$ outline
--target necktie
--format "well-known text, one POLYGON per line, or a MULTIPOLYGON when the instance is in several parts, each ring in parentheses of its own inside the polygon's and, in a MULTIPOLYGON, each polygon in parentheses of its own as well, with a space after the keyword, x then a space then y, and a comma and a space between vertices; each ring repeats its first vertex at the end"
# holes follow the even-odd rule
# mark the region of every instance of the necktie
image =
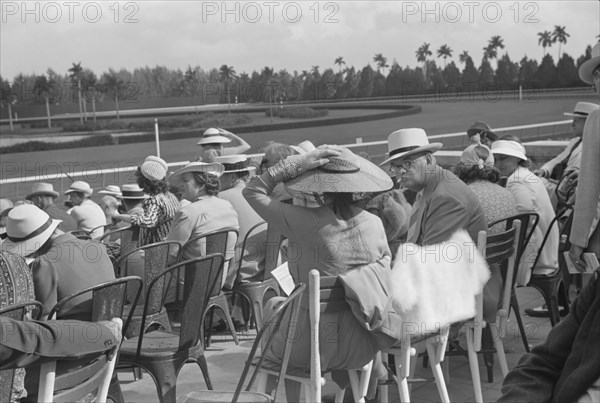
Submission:
POLYGON ((413 205, 412 210, 409 221, 409 227, 407 235, 407 240, 410 242, 415 242, 418 235, 418 230, 417 225, 418 219, 421 214, 421 206, 422 192, 418 192, 415 201, 413 205))

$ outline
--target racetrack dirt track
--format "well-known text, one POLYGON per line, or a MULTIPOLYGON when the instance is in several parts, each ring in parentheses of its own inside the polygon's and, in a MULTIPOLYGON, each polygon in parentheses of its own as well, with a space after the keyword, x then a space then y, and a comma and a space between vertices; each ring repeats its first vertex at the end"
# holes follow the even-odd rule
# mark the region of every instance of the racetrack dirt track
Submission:
MULTIPOLYGON (((365 142, 385 140, 392 131, 410 127, 422 127, 431 135, 464 131, 476 120, 483 120, 489 123, 493 128, 559 121, 569 119, 562 114, 573 109, 576 99, 541 99, 521 103, 510 100, 491 102, 480 101, 451 103, 447 102, 431 102, 422 104, 422 113, 414 115, 368 122, 327 126, 320 128, 308 128, 243 134, 244 138, 252 147, 249 153, 256 153, 269 140, 292 144, 296 144, 304 140, 310 140, 317 145, 326 143, 341 144, 354 143, 359 136, 365 142)), ((45 166, 50 165, 63 167, 63 171, 70 172, 91 169, 105 169, 139 165, 147 155, 156 154, 154 142, 140 143, 86 148, 7 154, 0 156, 1 178, 6 179, 43 174, 45 166)), ((194 157, 197 152, 194 140, 186 139, 169 141, 161 138, 161 157, 170 162, 185 161, 194 157)), ((55 174, 58 169, 46 170, 55 174)))

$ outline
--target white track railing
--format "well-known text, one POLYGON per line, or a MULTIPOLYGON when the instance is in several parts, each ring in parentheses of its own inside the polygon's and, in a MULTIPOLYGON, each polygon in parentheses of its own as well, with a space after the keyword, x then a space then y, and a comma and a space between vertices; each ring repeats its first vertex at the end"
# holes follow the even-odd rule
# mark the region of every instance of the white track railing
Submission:
MULTIPOLYGON (((91 170, 68 173, 61 172, 6 179, 0 179, 1 193, 3 198, 18 198, 30 191, 30 185, 23 187, 18 185, 34 182, 52 182, 57 191, 61 193, 68 188, 72 181, 79 180, 83 177, 95 188, 101 188, 109 184, 119 184, 135 181, 132 172, 136 170, 136 165, 116 168, 91 170)), ((524 140, 537 140, 568 133, 571 120, 565 120, 545 123, 506 127, 493 130, 497 133, 503 135, 510 134, 524 140)), ((376 162, 383 158, 387 150, 387 140, 371 142, 347 144, 346 147, 351 148, 356 152, 366 152, 376 162)), ((468 140, 465 132, 458 132, 428 136, 432 140, 442 140, 447 148, 458 149, 467 145, 468 140)), ((168 164, 172 172, 190 161, 181 161, 179 162, 172 162, 168 164)), ((248 154, 258 164, 262 158, 262 154, 248 154)), ((2 176, 7 175, 3 172, 2 176)))

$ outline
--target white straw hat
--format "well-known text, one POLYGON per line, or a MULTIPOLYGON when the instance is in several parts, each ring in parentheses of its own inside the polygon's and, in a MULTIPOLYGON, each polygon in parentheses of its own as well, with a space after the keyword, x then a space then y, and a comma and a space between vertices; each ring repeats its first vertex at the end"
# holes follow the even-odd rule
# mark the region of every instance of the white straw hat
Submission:
POLYGON ((598 104, 587 102, 577 102, 573 112, 567 112, 563 114, 566 116, 579 117, 583 118, 587 118, 587 116, 595 110, 600 108, 598 104))
POLYGON ((256 167, 250 165, 250 161, 246 155, 242 154, 237 154, 233 155, 221 156, 215 158, 215 162, 222 164, 224 168, 223 174, 239 172, 248 171, 248 172, 256 169, 256 167))
POLYGON ((216 144, 220 144, 227 143, 231 142, 231 139, 221 135, 221 131, 216 128, 207 128, 204 132, 200 140, 195 145, 216 144))
POLYGON ((121 198, 121 190, 118 186, 114 185, 108 185, 103 189, 98 192, 100 194, 104 194, 113 196, 117 198, 121 198))
POLYGON ((35 183, 32 187, 32 192, 25 197, 26 200, 31 200, 34 196, 45 195, 55 198, 59 197, 59 192, 54 191, 52 184, 48 183, 35 183))
POLYGON ((191 162, 182 168, 174 172, 169 178, 169 182, 173 185, 178 185, 181 181, 181 176, 186 173, 191 172, 198 172, 210 174, 220 177, 223 173, 224 167, 222 164, 214 162, 213 163, 191 162))
POLYGON ((579 68, 578 72, 581 80, 588 84, 593 84, 592 76, 593 72, 600 64, 600 42, 597 42, 593 48, 592 47, 591 58, 585 61, 579 68))
POLYGON ((524 148, 521 143, 511 140, 499 140, 492 143, 492 150, 493 154, 499 154, 511 156, 516 157, 522 160, 527 161, 527 157, 524 148))
POLYGON ((9 213, 7 217, 5 239, 1 246, 3 251, 11 252, 24 257, 33 254, 45 244, 62 220, 54 220, 46 213, 37 207, 31 204, 24 204, 13 208, 9 213))
POLYGON ((75 192, 79 192, 85 194, 86 196, 90 196, 93 192, 93 190, 87 182, 83 181, 74 181, 70 186, 63 194, 67 194, 75 192))
POLYGON ((295 150, 298 154, 305 154, 312 151, 316 149, 315 145, 310 141, 306 140, 297 145, 291 145, 290 147, 295 150))
POLYGON ((145 193, 142 188, 141 188, 136 184, 123 184, 121 190, 122 195, 121 198, 126 200, 129 199, 144 199, 148 197, 145 193))
POLYGON ((423 129, 417 128, 409 128, 395 131, 388 136, 388 151, 389 158, 380 164, 380 166, 384 165, 395 159, 404 158, 422 152, 435 152, 442 148, 442 143, 432 143, 430 144, 426 133, 423 129))

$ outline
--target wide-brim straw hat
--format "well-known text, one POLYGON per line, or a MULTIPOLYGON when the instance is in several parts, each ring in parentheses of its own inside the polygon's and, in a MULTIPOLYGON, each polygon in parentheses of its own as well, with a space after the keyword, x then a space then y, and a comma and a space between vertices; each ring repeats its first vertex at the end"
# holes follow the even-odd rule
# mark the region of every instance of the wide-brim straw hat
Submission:
POLYGON ((121 198, 126 200, 133 199, 144 199, 148 197, 148 195, 144 193, 146 192, 136 184, 123 184, 121 190, 121 194, 122 194, 121 198))
POLYGON ((498 135, 491 129, 490 125, 483 121, 475 121, 467 131, 467 136, 471 137, 478 133, 483 132, 486 134, 486 137, 493 141, 498 140, 498 135))
POLYGON ((70 186, 63 194, 67 194, 75 192, 79 192, 89 196, 93 193, 93 190, 87 182, 83 181, 74 181, 70 186))
POLYGON ((586 102, 577 102, 573 112, 565 112, 564 115, 567 116, 585 118, 591 113, 595 110, 599 110, 600 106, 594 103, 586 102))
POLYGON ((31 255, 41 248, 48 240, 57 227, 63 221, 52 219, 46 212, 31 204, 25 204, 15 207, 10 210, 7 217, 5 238, 1 246, 3 251, 11 252, 24 257, 31 255))
POLYGON ((579 68, 578 73, 581 80, 588 84, 593 84, 593 72, 600 64, 600 42, 597 42, 595 46, 592 49, 591 55, 591 59, 586 60, 579 68))
POLYGON ((256 167, 250 165, 250 161, 246 155, 242 154, 236 154, 234 155, 220 156, 216 157, 214 162, 222 164, 224 168, 223 174, 242 172, 246 171, 248 172, 252 171, 256 169, 256 167))
POLYGON ((221 130, 214 128, 209 128, 204 131, 202 136, 200 140, 195 145, 216 144, 222 144, 231 142, 231 139, 221 135, 221 130))
POLYGON ((298 154, 305 154, 312 151, 316 149, 315 145, 310 141, 306 140, 297 145, 290 145, 291 148, 295 150, 298 154))
POLYGON ((50 196, 56 199, 60 194, 54 190, 52 184, 48 183, 35 183, 32 188, 32 192, 25 197, 26 200, 31 200, 32 197, 44 195, 45 196, 50 196))
POLYGON ((322 166, 310 170, 295 178, 285 182, 285 187, 293 192, 316 193, 360 193, 367 192, 371 193, 385 191, 391 189, 393 185, 392 179, 379 167, 367 160, 353 153, 346 148, 342 148, 339 156, 329 158, 329 162, 322 166))
POLYGON ((516 157, 522 160, 527 161, 527 157, 525 152, 525 148, 519 142, 511 140, 499 140, 491 144, 493 145, 491 149, 493 154, 499 154, 511 156, 516 157))
POLYGON ((114 185, 108 185, 103 189, 97 192, 100 194, 104 194, 113 196, 117 198, 121 198, 122 194, 121 195, 121 190, 118 186, 114 185))
POLYGON ((169 178, 169 182, 174 185, 179 185, 181 182, 181 176, 186 173, 192 173, 197 172, 215 175, 215 176, 219 177, 223 174, 224 170, 224 166, 222 164, 214 162, 213 163, 191 162, 182 168, 174 172, 169 178))
POLYGON ((410 128, 395 131, 388 136, 388 154, 389 158, 382 162, 380 166, 386 165, 393 160, 410 157, 409 156, 424 152, 429 152, 433 153, 442 148, 442 143, 429 143, 429 141, 426 133, 423 129, 417 128, 410 128))

